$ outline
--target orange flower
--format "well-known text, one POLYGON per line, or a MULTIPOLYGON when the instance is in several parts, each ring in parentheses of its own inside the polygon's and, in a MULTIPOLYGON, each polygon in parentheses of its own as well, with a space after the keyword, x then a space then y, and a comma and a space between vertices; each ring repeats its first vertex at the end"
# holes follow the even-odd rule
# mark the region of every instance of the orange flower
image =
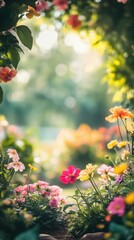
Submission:
POLYGON ((108 116, 105 118, 107 120, 105 121, 114 122, 119 118, 123 119, 124 118, 134 118, 134 114, 133 114, 129 111, 128 110, 121 107, 121 106, 117 106, 113 108, 112 108, 109 110, 112 114, 108 116))
POLYGON ((37 16, 37 17, 41 15, 41 13, 36 11, 33 7, 29 6, 28 7, 28 13, 26 14, 27 18, 31 19, 32 18, 34 17, 32 16, 37 16))
POLYGON ((81 21, 79 20, 79 16, 76 14, 72 15, 74 14, 70 15, 68 20, 67 21, 68 26, 69 25, 75 30, 79 29, 81 25, 81 21))
POLYGON ((125 198, 125 202, 128 204, 134 204, 134 192, 130 192, 125 198))

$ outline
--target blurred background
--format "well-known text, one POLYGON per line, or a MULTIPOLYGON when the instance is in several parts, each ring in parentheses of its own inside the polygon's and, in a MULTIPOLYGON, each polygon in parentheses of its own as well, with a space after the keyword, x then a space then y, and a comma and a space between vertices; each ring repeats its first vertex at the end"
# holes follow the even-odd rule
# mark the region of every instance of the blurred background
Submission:
MULTIPOLYGON (((33 175, 33 180, 40 179, 59 184, 59 175, 68 165, 74 165, 83 169, 87 163, 105 162, 104 156, 108 153, 106 145, 111 139, 111 137, 118 137, 118 132, 116 126, 107 124, 105 118, 109 113, 109 109, 116 104, 112 102, 113 94, 104 78, 106 71, 104 62, 108 55, 104 51, 105 45, 101 44, 93 47, 88 36, 87 38, 83 31, 80 35, 77 31, 60 32, 60 25, 54 25, 46 23, 37 18, 36 23, 34 19, 29 21, 34 37, 34 45, 31 52, 24 48, 25 53, 22 57, 16 78, 11 82, 3 86, 4 94, 4 100, 0 107, 0 112, 1 116, 0 121, 0 137, 4 149, 11 147, 16 149, 27 166, 29 162, 38 166, 37 176, 33 175)), ((90 38, 95 38, 94 32, 91 33, 90 38)))

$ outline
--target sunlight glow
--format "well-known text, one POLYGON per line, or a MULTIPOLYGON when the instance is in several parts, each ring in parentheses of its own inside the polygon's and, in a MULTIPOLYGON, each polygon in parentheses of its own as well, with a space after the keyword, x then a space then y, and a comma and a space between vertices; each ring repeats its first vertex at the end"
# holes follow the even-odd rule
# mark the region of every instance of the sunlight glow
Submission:
POLYGON ((36 40, 36 43, 41 50, 41 51, 46 52, 53 48, 53 47, 57 46, 58 33, 56 31, 54 27, 55 26, 49 26, 47 29, 45 25, 44 24, 41 28, 42 31, 39 34, 36 40))

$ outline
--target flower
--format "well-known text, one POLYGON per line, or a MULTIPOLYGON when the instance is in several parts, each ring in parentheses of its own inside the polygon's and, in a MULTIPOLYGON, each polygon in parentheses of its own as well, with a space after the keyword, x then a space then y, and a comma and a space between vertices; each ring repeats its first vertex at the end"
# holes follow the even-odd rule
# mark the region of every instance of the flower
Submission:
POLYGON ((114 170, 113 167, 109 166, 105 165, 107 164, 102 164, 101 167, 100 166, 97 170, 98 174, 103 174, 106 173, 104 174, 108 173, 106 174, 110 173, 109 174, 112 173, 113 173, 114 170))
POLYGON ((65 10, 69 7, 68 6, 67 0, 53 0, 53 5, 55 5, 56 6, 58 10, 65 10))
POLYGON ((69 17, 69 18, 66 23, 72 27, 72 28, 76 30, 77 29, 80 27, 82 22, 79 20, 79 15, 75 14, 73 15, 72 13, 69 17))
POLYGON ((9 157, 10 158, 14 161, 18 161, 19 160, 19 156, 16 150, 14 149, 9 149, 8 148, 7 153, 9 157))
POLYGON ((125 210, 125 205, 124 198, 120 196, 118 197, 114 197, 114 198, 109 204, 107 208, 107 212, 108 210, 111 215, 115 215, 122 216, 124 214, 125 210))
POLYGON ((12 69, 8 67, 0 67, 0 83, 1 81, 8 82, 9 81, 16 76, 17 72, 15 69, 12 69))
POLYGON ((47 10, 49 9, 48 4, 49 3, 41 0, 38 0, 37 4, 36 5, 36 12, 47 10))
POLYGON ((81 171, 79 177, 77 178, 81 180, 79 181, 85 181, 91 178, 93 175, 94 170, 97 168, 97 165, 92 166, 94 165, 91 164, 87 164, 89 165, 86 165, 86 169, 85 169, 81 171))
POLYGON ((120 148, 124 147, 129 144, 129 142, 127 141, 123 141, 121 142, 120 142, 116 145, 120 148))
POLYGON ((134 118, 134 114, 133 114, 129 111, 128 110, 123 108, 120 106, 115 106, 113 109, 112 107, 109 111, 113 114, 111 115, 110 115, 104 119, 106 119, 106 121, 111 122, 116 122, 118 118, 122 118, 120 119, 127 118, 134 118))
POLYGON ((18 161, 13 161, 15 162, 12 162, 7 165, 7 169, 10 169, 12 168, 16 171, 14 172, 18 171, 22 172, 25 168, 24 164, 22 162, 18 161))
POLYGON ((34 171, 38 170, 38 168, 33 166, 30 164, 28 164, 28 165, 30 169, 30 170, 34 171))
POLYGON ((127 195, 125 198, 125 203, 129 204, 127 205, 131 204, 129 205, 134 204, 134 192, 131 192, 128 194, 127 195))
POLYGON ((107 145, 107 148, 110 149, 111 149, 116 146, 118 142, 116 141, 118 140, 114 140, 110 141, 107 145))
POLYGON ((128 0, 117 0, 117 2, 121 3, 126 4, 128 0))
POLYGON ((81 170, 78 168, 73 167, 75 166, 70 166, 66 169, 68 170, 63 171, 60 177, 61 182, 63 182, 65 184, 73 184, 76 180, 78 177, 81 170))
POLYGON ((123 174, 119 175, 121 174, 117 175, 116 180, 115 178, 115 183, 121 183, 123 181, 124 177, 124 175, 123 174))
POLYGON ((33 7, 29 6, 28 7, 28 12, 26 13, 26 17, 30 19, 34 17, 32 16, 36 16, 36 17, 40 16, 41 13, 36 11, 33 7))
POLYGON ((125 163, 120 163, 120 164, 114 167, 114 173, 119 174, 123 174, 124 172, 128 167, 129 166, 125 163))

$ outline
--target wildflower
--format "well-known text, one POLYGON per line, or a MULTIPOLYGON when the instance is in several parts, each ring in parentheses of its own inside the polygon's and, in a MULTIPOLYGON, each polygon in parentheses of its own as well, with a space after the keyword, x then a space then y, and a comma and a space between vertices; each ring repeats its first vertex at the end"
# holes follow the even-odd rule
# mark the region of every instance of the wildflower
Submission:
POLYGON ((7 153, 9 157, 10 158, 14 161, 18 161, 19 160, 19 156, 16 150, 14 149, 9 149, 8 148, 7 153))
POLYGON ((57 197, 53 197, 49 202, 50 207, 54 208, 58 207, 59 202, 57 197))
POLYGON ((31 171, 35 171, 39 169, 38 168, 33 166, 30 164, 28 164, 29 167, 31 171))
POLYGON ((125 203, 129 204, 127 205, 131 204, 129 205, 134 204, 134 192, 131 192, 128 194, 127 195, 125 198, 125 203))
POLYGON ((88 164, 87 166, 86 164, 86 169, 85 169, 81 171, 79 177, 77 178, 81 180, 79 181, 85 181, 89 179, 93 176, 94 171, 97 167, 97 165, 88 164))
POLYGON ((65 10, 69 7, 68 6, 67 0, 53 0, 53 5, 55 5, 56 6, 58 10, 65 10))
POLYGON ((128 0, 117 0, 117 2, 121 3, 126 4, 128 0))
POLYGON ((36 11, 33 7, 29 6, 28 7, 28 12, 26 13, 26 17, 30 19, 34 17, 32 16, 36 16, 36 17, 40 16, 41 13, 36 11))
POLYGON ((36 12, 45 11, 43 10, 48 10, 49 9, 48 4, 49 3, 41 0, 38 0, 37 4, 36 5, 36 12))
POLYGON ((114 148, 118 143, 117 140, 113 140, 111 141, 107 144, 107 148, 110 149, 114 148))
POLYGON ((12 168, 16 171, 14 172, 18 171, 22 172, 25 168, 24 164, 22 162, 18 161, 13 161, 15 162, 12 162, 7 165, 7 169, 10 169, 12 168))
POLYGON ((130 143, 127 141, 121 141, 123 142, 120 142, 116 145, 120 148, 125 147, 130 143))
POLYGON ((120 163, 120 164, 114 167, 114 173, 119 174, 123 174, 124 172, 128 167, 129 166, 125 163, 120 163))
POLYGON ((125 210, 125 205, 124 198, 120 196, 119 197, 115 197, 109 204, 107 208, 107 210, 111 215, 115 215, 122 216, 124 214, 125 210))
POLYGON ((79 20, 79 16, 77 14, 73 15, 71 14, 69 17, 68 21, 67 19, 67 24, 71 26, 73 29, 78 30, 76 29, 80 28, 82 22, 79 20))
POLYGON ((108 232, 109 233, 105 233, 104 235, 104 239, 109 239, 110 238, 112 234, 108 232))
POLYGON ((112 114, 105 118, 107 120, 105 121, 112 122, 116 122, 118 118, 122 118, 120 119, 126 118, 124 119, 129 118, 134 118, 134 114, 133 114, 129 111, 128 110, 121 107, 121 106, 117 106, 113 108, 112 108, 109 110, 112 114))
POLYGON ((105 217, 105 221, 110 222, 111 220, 111 215, 106 215, 105 217))
POLYGON ((124 177, 124 175, 123 174, 119 175, 121 174, 117 175, 116 180, 115 178, 115 183, 121 183, 123 181, 124 177))
POLYGON ((101 167, 99 167, 97 171, 98 173, 98 174, 111 173, 109 172, 113 173, 113 167, 109 166, 105 165, 107 164, 102 164, 101 167))
POLYGON ((16 76, 17 72, 15 69, 12 69, 8 67, 0 67, 0 83, 1 81, 8 82, 9 81, 16 76))
POLYGON ((61 182, 63 182, 65 184, 73 184, 76 180, 79 175, 79 174, 81 170, 78 168, 73 167, 75 166, 70 166, 66 169, 68 170, 63 171, 60 177, 61 182))
POLYGON ((127 158, 128 158, 128 157, 130 154, 131 153, 127 150, 123 150, 122 154, 121 155, 121 159, 124 160, 127 158))

